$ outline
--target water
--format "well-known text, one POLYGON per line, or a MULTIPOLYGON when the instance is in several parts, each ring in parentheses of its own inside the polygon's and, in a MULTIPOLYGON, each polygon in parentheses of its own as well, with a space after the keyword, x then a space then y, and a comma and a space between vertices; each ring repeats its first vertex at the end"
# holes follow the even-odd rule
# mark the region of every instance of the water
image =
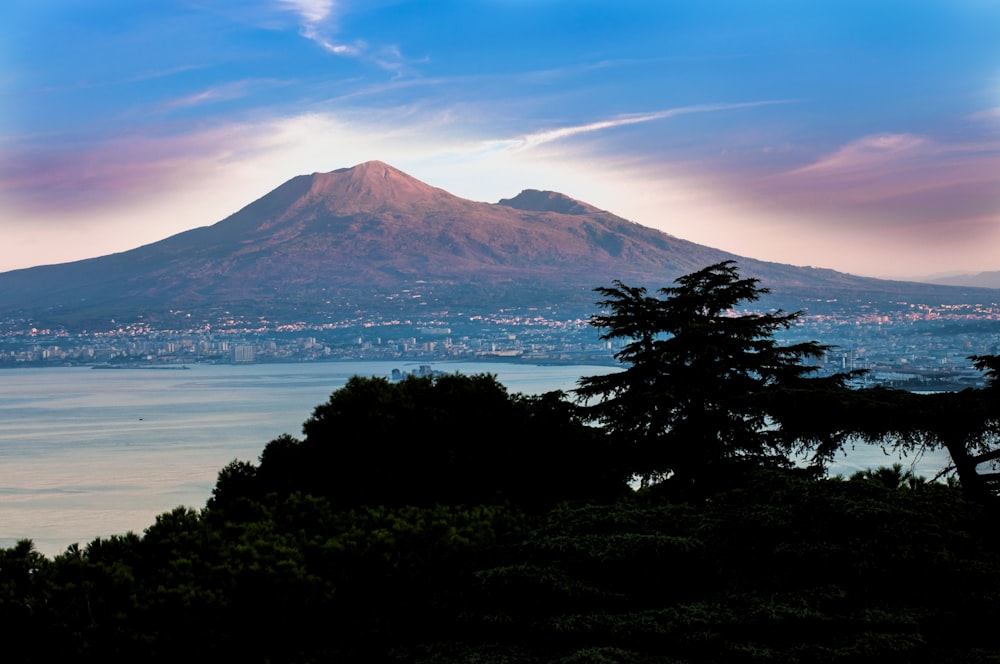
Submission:
MULTIPOLYGON (((302 422, 352 375, 388 376, 394 368, 410 371, 415 366, 391 362, 332 362, 264 365, 192 365, 189 370, 147 369, 94 370, 87 368, 20 369, 0 371, 0 547, 9 547, 21 538, 31 538, 41 552, 54 556, 76 541, 83 545, 98 536, 144 530, 158 515, 179 505, 203 507, 220 469, 235 458, 256 461, 265 444, 282 433, 300 435, 302 422)), ((494 374, 512 392, 535 394, 557 389, 571 390, 580 376, 611 372, 613 367, 532 365, 441 362, 433 365, 436 370, 494 374)), ((861 447, 837 462, 831 471, 849 474, 857 469, 892 463, 878 448, 861 447)), ((946 462, 939 455, 917 468, 930 476, 946 462)))
MULTIPOLYGON (((93 370, 86 367, 0 370, 0 546, 6 547, 27 536, 48 555, 62 552, 68 544, 132 530, 140 532, 154 521, 156 515, 180 505, 204 507, 220 469, 235 458, 255 461, 268 441, 283 433, 299 436, 303 421, 352 375, 388 376, 395 367, 408 372, 416 366, 390 362, 319 363, 266 365, 192 365, 189 370, 145 369, 93 370)), ((580 376, 608 372, 610 367, 549 366, 473 363, 434 363, 435 370, 496 374, 510 391, 534 394, 556 389, 571 390, 580 376)))

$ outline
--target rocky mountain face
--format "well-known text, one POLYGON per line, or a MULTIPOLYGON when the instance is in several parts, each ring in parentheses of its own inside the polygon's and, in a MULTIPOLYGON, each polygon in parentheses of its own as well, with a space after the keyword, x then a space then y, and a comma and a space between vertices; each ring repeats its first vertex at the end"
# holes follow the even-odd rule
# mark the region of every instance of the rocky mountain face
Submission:
POLYGON ((296 177, 222 221, 122 253, 65 264, 37 267, 0 274, 0 319, 31 319, 45 324, 96 325, 109 320, 166 320, 179 311, 207 318, 229 311, 276 320, 298 320, 338 312, 476 312, 504 308, 555 307, 584 316, 594 311, 594 288, 618 280, 655 289, 670 284, 675 277, 722 260, 738 260, 743 274, 760 278, 782 306, 799 308, 833 300, 905 299, 925 295, 944 301, 968 301, 974 290, 860 278, 832 271, 761 262, 698 245, 637 224, 555 192, 529 190, 494 204, 469 201, 428 185, 384 163, 373 161, 345 169, 296 177))

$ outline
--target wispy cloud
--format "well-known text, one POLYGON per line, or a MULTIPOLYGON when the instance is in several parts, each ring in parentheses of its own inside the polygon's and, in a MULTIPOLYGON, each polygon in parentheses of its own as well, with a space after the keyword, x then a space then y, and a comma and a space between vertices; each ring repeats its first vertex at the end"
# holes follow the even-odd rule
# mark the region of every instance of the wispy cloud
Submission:
POLYGON ((191 172, 191 165, 223 152, 228 141, 246 140, 247 136, 238 128, 225 128, 190 134, 167 134, 156 136, 128 134, 96 143, 68 140, 63 144, 44 149, 36 145, 8 145, 4 159, 0 160, 0 193, 6 192, 24 204, 34 207, 57 209, 76 209, 95 204, 112 203, 121 198, 127 199, 149 187, 162 188, 166 182, 183 181, 185 171, 191 172))
POLYGON ((970 119, 980 121, 1000 121, 1000 106, 976 112, 970 115, 970 119))
POLYGON ((625 126, 660 120, 687 114, 713 112, 783 103, 788 101, 759 101, 738 103, 694 105, 641 114, 630 114, 611 119, 541 131, 530 134, 514 139, 495 141, 494 145, 510 150, 521 150, 533 148, 551 142, 582 134, 595 132, 625 126))
POLYGON ((337 20, 344 10, 343 3, 336 0, 277 0, 280 10, 294 12, 298 17, 301 35, 333 55, 364 59, 387 71, 400 75, 411 61, 404 57, 397 45, 390 45, 374 48, 363 39, 356 39, 350 42, 333 38, 339 30, 337 20))
POLYGON ((217 86, 213 86, 192 94, 170 100, 158 106, 159 110, 168 111, 243 98, 253 93, 254 89, 263 85, 273 85, 280 84, 280 81, 270 80, 253 79, 251 80, 235 81, 217 86))
POLYGON ((280 4, 286 8, 295 11, 300 15, 307 26, 314 26, 323 22, 331 15, 335 6, 334 0, 279 0, 280 4))
POLYGON ((961 182, 995 183, 995 165, 1000 159, 1000 143, 989 141, 947 143, 916 135, 903 133, 872 135, 855 140, 805 166, 773 177, 802 193, 814 189, 835 190, 847 198, 894 197, 904 192, 937 188, 961 182))
POLYGON ((890 163, 923 155, 939 150, 931 142, 922 137, 910 134, 883 134, 863 137, 845 145, 833 153, 825 156, 808 165, 791 172, 787 175, 809 174, 850 175, 881 168, 890 163))
POLYGON ((201 65, 181 65, 167 69, 141 72, 127 77, 93 81, 77 81, 69 85, 49 86, 36 89, 30 92, 46 94, 69 91, 84 90, 102 88, 123 85, 127 85, 165 78, 192 71, 203 69, 201 65))
POLYGON ((361 54, 364 46, 363 42, 356 42, 355 44, 337 43, 331 40, 326 34, 333 31, 331 24, 335 18, 335 14, 338 6, 334 0, 278 0, 280 7, 284 10, 293 12, 299 16, 300 29, 302 36, 316 43, 329 52, 337 55, 352 56, 356 57, 361 54))
POLYGON ((835 222, 837 227, 861 229, 870 236, 880 233, 888 236, 901 231, 919 233, 923 238, 938 237, 946 238, 962 229, 967 236, 979 232, 983 238, 996 231, 1000 212, 1000 196, 996 191, 996 173, 1000 172, 1000 145, 997 141, 947 142, 933 137, 904 133, 867 135, 849 142, 802 167, 762 177, 747 174, 741 183, 730 182, 766 208, 802 215, 803 221, 824 219, 835 222))

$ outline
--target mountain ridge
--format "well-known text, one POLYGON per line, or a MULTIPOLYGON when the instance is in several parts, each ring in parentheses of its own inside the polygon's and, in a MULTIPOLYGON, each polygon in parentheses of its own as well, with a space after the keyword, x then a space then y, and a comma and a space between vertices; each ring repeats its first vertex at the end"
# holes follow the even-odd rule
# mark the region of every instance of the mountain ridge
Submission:
POLYGON ((529 189, 525 189, 516 196, 509 199, 502 199, 496 204, 520 210, 542 212, 556 212, 564 214, 611 214, 558 192, 529 189))
POLYGON ((0 318, 17 318, 66 325, 142 317, 147 320, 168 320, 180 310, 205 319, 224 311, 251 310, 269 319, 332 314, 330 310, 419 312, 511 307, 557 307, 580 314, 593 311, 594 288, 618 280, 655 289, 670 284, 675 277, 723 260, 737 260, 743 274, 757 278, 774 292, 778 305, 795 307, 828 299, 906 298, 918 293, 958 300, 988 295, 974 290, 871 279, 828 270, 764 262, 696 244, 622 218, 564 194, 530 189, 494 204, 471 201, 425 183, 383 162, 373 161, 329 172, 296 176, 217 223, 193 229, 132 250, 71 263, 22 269, 0 274, 0 318), (401 292, 408 291, 414 302, 406 302, 401 292))
POLYGON ((929 283, 954 286, 1000 289, 1000 270, 995 271, 988 271, 973 273, 930 278, 926 280, 929 283))

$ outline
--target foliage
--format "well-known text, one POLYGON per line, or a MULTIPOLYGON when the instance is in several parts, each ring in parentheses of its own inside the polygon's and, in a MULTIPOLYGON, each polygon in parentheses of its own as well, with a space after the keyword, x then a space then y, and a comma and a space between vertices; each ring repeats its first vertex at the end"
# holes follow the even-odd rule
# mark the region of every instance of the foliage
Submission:
POLYGON ((412 641, 450 624, 461 601, 460 581, 491 558, 502 543, 525 532, 525 515, 505 506, 361 507, 347 511, 335 510, 327 500, 295 493, 261 511, 256 520, 237 523, 183 507, 160 515, 141 538, 134 535, 95 540, 84 548, 74 546, 51 561, 37 553, 28 540, 0 553, 0 602, 8 648, 27 654, 20 661, 53 661, 62 657, 108 661, 207 661, 221 658, 248 661, 296 662, 353 659, 360 653, 381 653, 397 639, 412 641))
POLYGON ((100 538, 48 560, 27 539, 0 551, 0 618, 8 651, 22 662, 326 661, 459 663, 678 664, 720 662, 1000 662, 993 632, 1000 615, 1000 552, 995 505, 893 466, 827 480, 807 472, 764 467, 800 440, 826 455, 847 435, 900 446, 953 444, 971 463, 990 458, 997 430, 999 357, 974 358, 991 383, 987 389, 927 397, 886 390, 843 390, 843 376, 819 380, 800 362, 823 351, 819 344, 778 346, 772 333, 794 321, 795 314, 732 314, 731 308, 764 292, 725 262, 681 279, 659 299, 619 283, 606 290, 608 338, 629 338, 619 358, 631 365, 615 377, 585 379, 581 394, 604 399, 585 410, 555 393, 533 398, 509 394, 491 375, 412 378, 398 383, 356 377, 313 412, 302 440, 283 435, 265 446, 258 465, 236 460, 222 469, 206 510, 179 507, 161 515, 142 533, 100 538), (681 500, 658 487, 623 493, 623 478, 630 472, 653 478, 670 472, 704 489, 681 500), (749 466, 713 487, 703 480, 742 460, 749 466), (605 421, 618 447, 584 420, 590 415, 605 421))
POLYGON ((475 504, 511 502, 529 506, 548 506, 564 500, 612 497, 625 491, 624 479, 616 475, 602 433, 584 424, 577 408, 558 393, 535 396, 510 395, 492 374, 409 377, 396 383, 380 378, 353 377, 324 404, 318 406, 304 426, 304 441, 285 435, 269 443, 262 452, 259 467, 236 461, 221 471, 211 504, 214 508, 235 507, 238 498, 251 496, 258 500, 270 492, 282 495, 297 490, 325 497, 341 508, 362 505, 429 505, 440 502, 475 504))
POLYGON ((986 500, 997 493, 997 483, 1000 477, 995 471, 1000 458, 1000 386, 996 380, 1000 356, 978 356, 972 358, 977 366, 986 372, 987 386, 979 389, 971 388, 960 391, 922 394, 881 387, 845 391, 832 396, 827 392, 787 394, 785 403, 788 414, 781 422, 791 428, 801 425, 825 429, 829 440, 841 442, 848 439, 858 440, 918 456, 931 449, 946 449, 964 490, 979 500, 986 500), (990 465, 994 472, 983 471, 990 465))
POLYGON ((746 483, 699 505, 638 502, 557 510, 518 547, 505 567, 480 572, 480 628, 488 627, 487 638, 501 630, 514 643, 531 642, 555 649, 615 653, 629 661, 897 662, 974 661, 992 652, 988 616, 997 616, 1000 581, 996 543, 987 516, 955 490, 936 483, 888 490, 878 482, 811 480, 785 473, 752 473, 746 483), (658 554, 649 555, 650 543, 663 538, 658 554))
POLYGON ((534 515, 508 505, 340 506, 327 497, 295 491, 256 498, 251 494, 218 509, 179 508, 159 516, 141 537, 133 534, 97 540, 48 560, 27 541, 0 553, 0 607, 12 652, 27 652, 22 661, 203 661, 222 658, 278 662, 360 661, 487 662, 875 662, 992 661, 992 627, 1000 616, 1000 553, 992 511, 945 484, 912 481, 900 467, 867 472, 850 481, 813 479, 790 471, 754 471, 710 499, 677 503, 649 490, 606 503, 565 505, 534 515))
POLYGON ((822 385, 828 389, 842 388, 844 376, 806 381, 816 369, 802 361, 822 356, 827 347, 814 342, 782 345, 773 337, 776 331, 792 326, 799 313, 734 313, 736 306, 755 302, 768 291, 751 278, 741 278, 733 261, 725 261, 677 279, 674 286, 659 289, 660 297, 648 296, 645 288, 632 287, 616 281, 614 286, 596 289, 605 299, 597 304, 609 311, 591 318, 594 325, 603 328, 602 339, 626 341, 615 357, 627 367, 622 372, 583 378, 575 394, 589 403, 591 417, 606 426, 619 445, 631 449, 629 470, 646 484, 670 476, 685 482, 706 481, 739 461, 756 464, 782 462, 790 444, 774 424, 783 411, 781 395, 788 390, 822 385))
POLYGON ((914 489, 927 482, 926 478, 914 474, 912 470, 904 470, 902 464, 895 463, 890 467, 870 468, 853 473, 850 478, 853 481, 862 481, 875 482, 888 489, 895 489, 904 487, 914 489))

